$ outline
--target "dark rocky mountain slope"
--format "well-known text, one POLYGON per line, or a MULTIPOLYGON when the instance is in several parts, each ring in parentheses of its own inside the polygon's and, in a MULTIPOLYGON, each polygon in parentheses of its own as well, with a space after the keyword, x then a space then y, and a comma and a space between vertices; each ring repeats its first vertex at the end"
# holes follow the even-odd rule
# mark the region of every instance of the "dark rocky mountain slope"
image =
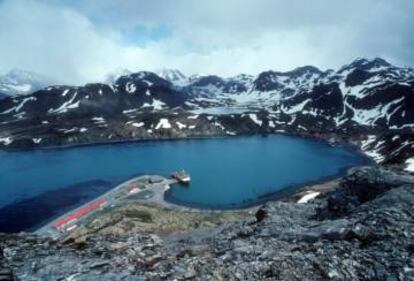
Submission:
POLYGON ((165 138, 181 138, 203 136, 282 133, 297 134, 351 143, 365 149, 372 156, 376 155, 379 162, 404 164, 414 155, 406 151, 413 150, 412 136, 414 125, 414 69, 395 67, 381 58, 370 59, 359 59, 337 70, 322 71, 314 67, 306 66, 287 72, 266 71, 257 76, 241 75, 230 78, 224 78, 212 75, 187 77, 176 71, 165 71, 160 73, 165 79, 152 72, 139 72, 121 76, 112 84, 88 84, 82 87, 62 86, 51 86, 27 96, 10 98, 0 100, 0 146, 7 149, 17 149, 24 148, 165 138), (395 140, 401 143, 398 147, 395 140))

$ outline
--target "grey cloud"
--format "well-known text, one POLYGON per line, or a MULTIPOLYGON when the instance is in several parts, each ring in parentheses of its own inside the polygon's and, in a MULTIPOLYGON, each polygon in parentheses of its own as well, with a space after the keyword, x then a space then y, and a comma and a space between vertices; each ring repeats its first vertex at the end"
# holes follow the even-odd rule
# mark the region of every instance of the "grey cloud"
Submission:
POLYGON ((55 76, 65 82, 82 82, 97 79, 115 67, 128 67, 132 69, 155 69, 163 67, 177 67, 189 73, 200 72, 211 72, 223 75, 231 75, 241 72, 255 73, 267 69, 287 70, 300 65, 313 64, 321 68, 335 68, 359 56, 382 56, 397 64, 414 65, 414 40, 412 36, 414 23, 411 13, 414 9, 414 2, 407 0, 367 0, 363 1, 315 0, 311 1, 295 0, 286 1, 272 0, 216 0, 204 1, 182 0, 125 0, 121 1, 101 0, 64 1, 46 0, 13 1, 5 0, 0 3, 0 41, 8 43, 0 45, 0 72, 12 67, 24 68, 55 76), (171 27, 173 31, 172 37, 149 43, 143 47, 127 45, 120 40, 120 30, 131 28, 139 24, 171 27))

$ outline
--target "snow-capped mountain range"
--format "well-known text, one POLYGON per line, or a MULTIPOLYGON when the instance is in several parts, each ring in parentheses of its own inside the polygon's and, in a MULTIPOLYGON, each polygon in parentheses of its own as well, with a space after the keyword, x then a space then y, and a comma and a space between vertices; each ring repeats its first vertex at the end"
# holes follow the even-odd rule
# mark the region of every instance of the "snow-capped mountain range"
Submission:
POLYGON ((109 84, 113 84, 117 82, 115 81, 122 76, 126 76, 133 73, 133 72, 128 69, 118 67, 120 68, 117 68, 113 71, 109 72, 105 77, 103 81, 103 83, 109 84))
POLYGON ((414 69, 397 67, 380 58, 370 59, 360 58, 336 70, 323 71, 311 66, 300 67, 288 72, 266 71, 254 76, 243 74, 228 78, 211 75, 186 76, 178 70, 163 70, 157 73, 143 71, 134 73, 122 69, 108 77, 109 83, 94 83, 79 87, 67 86, 50 86, 27 96, 6 98, 0 101, 0 144, 17 147, 66 144, 134 139, 189 137, 195 136, 285 132, 299 134, 332 134, 366 138, 370 133, 376 137, 365 144, 364 148, 379 152, 385 144, 394 145, 399 154, 409 158, 414 146, 411 141, 414 127, 414 69), (380 144, 384 134, 394 133, 392 138, 385 137, 380 144), (394 144, 404 140, 405 148, 394 144))
MULTIPOLYGON (((185 85, 188 81, 189 78, 180 71, 175 69, 161 69, 157 71, 152 72, 154 73, 160 77, 175 84, 180 85, 185 85)), ((103 83, 111 84, 115 84, 118 79, 123 76, 127 76, 131 74, 140 72, 142 71, 135 72, 125 68, 121 68, 119 67, 112 71, 107 74, 103 80, 103 83)))
POLYGON ((184 85, 187 83, 188 83, 189 78, 180 71, 176 69, 162 69, 160 70, 155 72, 158 76, 176 85, 184 85))
POLYGON ((0 76, 0 98, 8 96, 14 96, 27 95, 44 88, 51 84, 52 80, 36 73, 22 70, 15 69, 4 75, 0 76))
MULTIPOLYGON (((264 110, 272 114, 299 115, 307 115, 325 119, 334 122, 336 126, 352 123, 366 126, 398 129, 413 128, 413 94, 414 72, 413 68, 404 68, 394 67, 384 60, 377 58, 372 60, 359 59, 335 71, 331 70, 323 72, 314 67, 306 66, 287 72, 265 71, 255 77, 244 74, 229 78, 223 78, 212 75, 187 77, 177 70, 163 70, 159 74, 143 71, 135 73, 124 70, 111 76, 115 83, 103 84, 88 84, 82 87, 62 86, 51 86, 25 97, 17 97, 6 99, 0 103, 0 111, 3 118, 16 115, 20 118, 28 118, 35 114, 47 115, 55 112, 73 114, 86 114, 97 111, 119 113, 125 110, 140 111, 155 103, 154 110, 163 110, 178 107, 207 113, 213 107, 238 108, 243 111, 264 110), (114 111, 110 108, 116 107, 118 111, 114 111)), ((22 73, 13 72, 1 81, 7 81, 10 88, 24 92, 35 86, 19 84, 19 81, 34 81, 33 74, 17 75, 22 73)), ((6 87, 4 82, 1 87, 6 87)))

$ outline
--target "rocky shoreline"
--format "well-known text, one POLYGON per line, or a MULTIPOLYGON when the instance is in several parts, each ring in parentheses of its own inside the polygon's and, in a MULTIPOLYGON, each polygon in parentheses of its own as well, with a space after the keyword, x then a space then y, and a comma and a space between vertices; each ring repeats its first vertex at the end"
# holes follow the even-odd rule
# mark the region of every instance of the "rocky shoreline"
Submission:
POLYGON ((208 228, 203 227, 182 232, 160 233, 97 234, 79 239, 68 239, 64 241, 56 241, 29 234, 4 234, 0 236, 2 270, 0 276, 4 280, 70 280, 266 280, 414 280, 414 247, 412 242, 414 237, 414 215, 412 207, 414 203, 414 177, 404 173, 379 167, 352 168, 338 184, 332 183, 333 190, 323 193, 315 199, 305 204, 298 204, 289 200, 268 202, 250 217, 208 228))

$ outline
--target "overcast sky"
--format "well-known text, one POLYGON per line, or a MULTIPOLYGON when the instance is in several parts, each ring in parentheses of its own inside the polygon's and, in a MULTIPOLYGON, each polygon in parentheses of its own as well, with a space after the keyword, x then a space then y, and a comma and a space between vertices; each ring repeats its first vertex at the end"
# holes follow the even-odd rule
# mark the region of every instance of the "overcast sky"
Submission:
POLYGON ((65 83, 82 83, 101 80, 107 73, 119 68, 126 68, 132 70, 156 70, 162 68, 178 68, 186 74, 211 73, 227 76, 243 73, 255 74, 265 70, 289 70, 302 65, 314 65, 322 69, 336 68, 358 57, 382 57, 397 65, 414 65, 414 1, 408 0, 279 0, 121 0, 0 0, 0 74, 15 68, 34 71, 65 83))

